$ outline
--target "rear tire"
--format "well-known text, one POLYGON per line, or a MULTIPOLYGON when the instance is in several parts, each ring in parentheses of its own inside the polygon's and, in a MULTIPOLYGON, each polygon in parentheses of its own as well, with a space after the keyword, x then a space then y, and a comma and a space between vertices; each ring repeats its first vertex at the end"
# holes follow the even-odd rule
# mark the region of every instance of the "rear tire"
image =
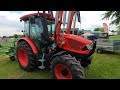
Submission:
POLYGON ((34 54, 31 48, 27 42, 25 41, 22 41, 18 42, 16 50, 17 57, 20 67, 24 70, 28 71, 29 72, 35 69, 37 65, 36 66, 36 62, 34 54))
POLYGON ((50 67, 51 69, 52 78, 55 79, 84 79, 84 72, 83 68, 80 64, 80 62, 79 62, 74 58, 69 55, 63 55, 61 56, 56 56, 52 59, 50 67))

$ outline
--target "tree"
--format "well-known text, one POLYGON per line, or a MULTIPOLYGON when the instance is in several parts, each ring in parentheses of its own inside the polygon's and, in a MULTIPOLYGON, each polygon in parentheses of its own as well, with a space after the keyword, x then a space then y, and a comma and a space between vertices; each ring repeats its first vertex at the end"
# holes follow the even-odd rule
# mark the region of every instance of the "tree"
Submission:
POLYGON ((9 38, 13 38, 13 36, 9 36, 9 38))
POLYGON ((24 37, 24 35, 18 35, 18 38, 20 38, 24 37))
POLYGON ((94 31, 99 31, 104 32, 104 28, 100 27, 96 28, 95 27, 94 31))
POLYGON ((118 34, 120 34, 120 25, 118 26, 117 27, 118 34))
POLYGON ((14 38, 18 38, 18 35, 16 34, 14 34, 14 38))
POLYGON ((103 14, 103 18, 101 19, 109 19, 107 20, 111 19, 112 21, 111 22, 110 24, 114 24, 119 26, 120 22, 120 11, 107 11, 103 14), (112 19, 113 19, 114 20, 112 20, 112 19))
POLYGON ((3 36, 3 38, 6 38, 6 36, 3 36))

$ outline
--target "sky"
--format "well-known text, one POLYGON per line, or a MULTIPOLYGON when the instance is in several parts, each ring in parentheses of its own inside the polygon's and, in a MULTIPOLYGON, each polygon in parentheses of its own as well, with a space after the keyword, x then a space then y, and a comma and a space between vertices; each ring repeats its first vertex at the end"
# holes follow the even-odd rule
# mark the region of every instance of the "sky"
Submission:
MULTIPOLYGON (((23 26, 23 22, 20 22, 20 17, 24 15, 32 13, 36 13, 38 11, 0 11, 0 36, 4 36, 4 35, 8 36, 12 35, 16 33, 22 33, 20 32, 24 29, 23 26)), ((83 29, 88 30, 93 30, 98 27, 103 27, 103 23, 107 23, 109 25, 109 24, 111 21, 109 20, 105 21, 107 20, 102 20, 102 14, 106 11, 80 11, 81 18, 81 26, 80 24, 80 23, 77 22, 76 25, 77 28, 80 28, 80 25, 82 30, 83 29)), ((110 26, 111 27, 109 28, 114 30, 115 28, 115 26, 110 26)))

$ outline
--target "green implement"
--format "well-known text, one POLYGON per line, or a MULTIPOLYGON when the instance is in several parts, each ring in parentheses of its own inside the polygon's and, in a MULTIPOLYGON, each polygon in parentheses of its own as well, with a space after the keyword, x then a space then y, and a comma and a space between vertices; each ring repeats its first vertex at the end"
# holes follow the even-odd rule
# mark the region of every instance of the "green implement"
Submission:
POLYGON ((17 41, 16 37, 13 43, 15 43, 11 46, 7 47, 0 45, 0 55, 7 55, 10 60, 14 61, 15 59, 15 44, 17 41), (4 50, 4 51, 3 52, 3 50, 4 50))

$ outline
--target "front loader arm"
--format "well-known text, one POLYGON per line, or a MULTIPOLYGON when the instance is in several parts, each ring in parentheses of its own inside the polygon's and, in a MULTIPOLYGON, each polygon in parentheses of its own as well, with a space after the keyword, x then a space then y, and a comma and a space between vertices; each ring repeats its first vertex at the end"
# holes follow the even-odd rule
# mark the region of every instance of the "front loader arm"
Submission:
POLYGON ((72 23, 75 12, 76 11, 70 11, 69 15, 68 16, 68 22, 67 29, 66 33, 69 34, 70 34, 72 23))
POLYGON ((57 41, 58 37, 58 36, 60 32, 62 21, 62 19, 63 11, 58 11, 57 13, 56 11, 55 24, 56 28, 55 29, 55 41, 57 41))

